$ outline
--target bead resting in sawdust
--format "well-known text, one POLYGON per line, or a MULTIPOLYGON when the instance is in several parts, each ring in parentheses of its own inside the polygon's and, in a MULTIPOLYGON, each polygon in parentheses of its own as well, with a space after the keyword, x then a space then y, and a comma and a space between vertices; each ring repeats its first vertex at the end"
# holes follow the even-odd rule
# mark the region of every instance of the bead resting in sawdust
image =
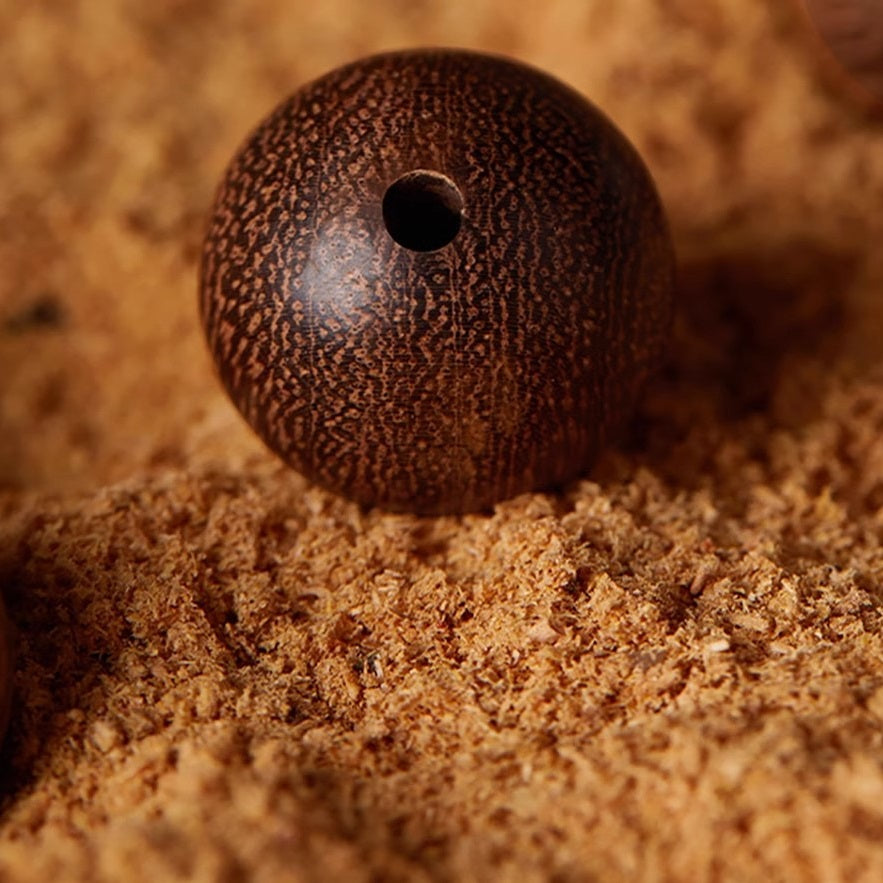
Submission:
POLYGON ((475 511, 523 491, 558 486, 588 469, 602 444, 626 421, 647 378, 658 367, 671 324, 673 257, 664 213, 650 176, 635 150, 605 116, 574 91, 546 74, 510 60, 461 51, 431 50, 377 55, 333 71, 298 91, 257 128, 231 163, 218 193, 203 252, 200 305, 207 338, 224 385, 238 408, 271 449, 313 481, 362 503, 423 513, 475 511))

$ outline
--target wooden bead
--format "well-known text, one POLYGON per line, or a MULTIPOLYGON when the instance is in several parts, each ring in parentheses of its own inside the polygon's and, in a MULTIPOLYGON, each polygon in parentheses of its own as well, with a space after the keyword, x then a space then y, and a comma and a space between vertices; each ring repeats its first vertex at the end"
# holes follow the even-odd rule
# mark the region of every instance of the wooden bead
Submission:
POLYGON ((653 183, 635 150, 604 116, 575 92, 543 73, 508 60, 460 51, 433 50, 378 55, 331 72, 294 94, 258 127, 235 157, 220 188, 205 242, 201 278, 201 312, 211 352, 232 400, 271 449, 312 480, 363 503, 430 514, 475 510, 529 489, 555 487, 587 470, 603 442, 626 420, 648 375, 657 367, 671 326, 673 261, 666 223, 653 183))
POLYGON ((0 742, 2 742, 8 724, 12 695, 14 658, 13 653, 13 644, 10 625, 2 599, 0 597, 0 742))
POLYGON ((866 95, 878 101, 883 100, 883 6, 879 0, 804 0, 807 13, 818 33, 843 70, 866 95))

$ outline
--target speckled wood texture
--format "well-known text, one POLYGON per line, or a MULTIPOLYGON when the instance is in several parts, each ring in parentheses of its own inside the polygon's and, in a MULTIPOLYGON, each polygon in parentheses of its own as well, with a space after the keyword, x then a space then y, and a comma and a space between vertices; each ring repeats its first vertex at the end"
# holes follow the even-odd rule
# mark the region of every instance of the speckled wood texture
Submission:
POLYGON ((364 503, 420 512, 455 512, 479 509, 526 490, 559 485, 584 471, 629 414, 649 374, 659 364, 672 316, 672 257, 664 215, 649 175, 637 153, 609 120, 572 89, 536 70, 500 57, 458 51, 430 50, 377 55, 334 71, 298 91, 257 128, 231 164, 221 187, 204 248, 200 304, 208 339, 225 386, 245 417, 272 449, 312 480, 364 503), (459 191, 463 205, 459 232, 441 248, 419 252, 398 244, 384 222, 383 197, 392 183, 417 169, 440 173, 459 191))

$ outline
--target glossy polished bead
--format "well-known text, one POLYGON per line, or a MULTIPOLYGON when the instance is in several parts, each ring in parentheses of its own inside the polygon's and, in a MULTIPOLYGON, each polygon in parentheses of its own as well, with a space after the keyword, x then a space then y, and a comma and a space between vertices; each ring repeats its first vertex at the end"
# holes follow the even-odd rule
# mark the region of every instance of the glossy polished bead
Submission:
POLYGON ((513 61, 468 52, 437 50, 376 55, 332 72, 299 90, 257 128, 231 163, 219 190, 204 247, 201 280, 201 314, 212 353, 229 396, 269 447, 312 480, 363 503, 426 514, 478 510, 519 492, 558 486, 587 470, 603 443, 626 421, 646 380, 660 361, 671 324, 673 259, 664 215, 651 178, 635 150, 603 114, 559 80, 513 61))

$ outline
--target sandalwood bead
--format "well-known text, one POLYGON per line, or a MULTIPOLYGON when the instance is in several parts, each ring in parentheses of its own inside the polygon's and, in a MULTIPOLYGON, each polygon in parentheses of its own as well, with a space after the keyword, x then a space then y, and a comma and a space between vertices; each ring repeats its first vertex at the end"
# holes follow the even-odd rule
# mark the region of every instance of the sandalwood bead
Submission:
POLYGON ((220 187, 204 246, 201 279, 201 313, 211 352, 230 397, 269 447, 310 479, 363 503, 429 514, 478 510, 522 491, 559 486, 588 469, 604 441, 626 421, 647 378, 659 364, 671 322, 673 259, 665 218, 654 185, 638 154, 606 117, 574 91, 547 75, 513 61, 462 51, 434 50, 377 55, 331 72, 296 92, 258 127, 233 160, 220 187))
POLYGON ((0 742, 2 742, 8 725, 12 694, 14 660, 11 628, 2 599, 0 597, 0 742))
POLYGON ((883 4, 878 0, 803 0, 811 21, 833 56, 853 83, 869 97, 879 102, 883 100, 883 4))

